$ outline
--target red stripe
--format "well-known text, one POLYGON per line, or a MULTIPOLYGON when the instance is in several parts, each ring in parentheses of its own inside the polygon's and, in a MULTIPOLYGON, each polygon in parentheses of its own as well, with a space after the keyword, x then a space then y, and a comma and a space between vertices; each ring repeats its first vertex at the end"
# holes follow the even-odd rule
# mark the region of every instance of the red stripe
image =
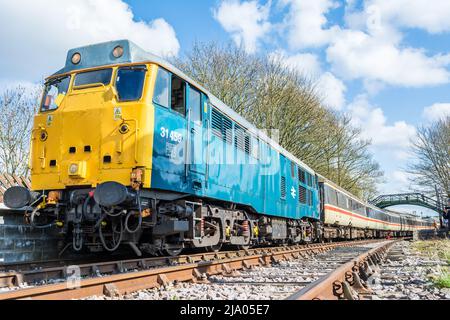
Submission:
MULTIPOLYGON (((325 205, 325 209, 328 210, 340 213, 357 218, 368 221, 374 222, 391 225, 394 226, 402 226, 401 224, 391 223, 371 218, 370 218, 356 214, 346 210, 329 205, 325 205)), ((405 225, 407 227, 411 227, 419 229, 424 228, 424 229, 428 229, 428 227, 419 226, 415 226, 405 225)))

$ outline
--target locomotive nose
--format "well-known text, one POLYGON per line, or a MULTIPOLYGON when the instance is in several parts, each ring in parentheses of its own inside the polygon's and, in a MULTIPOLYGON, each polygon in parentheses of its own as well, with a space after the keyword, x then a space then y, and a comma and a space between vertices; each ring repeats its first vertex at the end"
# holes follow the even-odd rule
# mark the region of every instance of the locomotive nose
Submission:
POLYGON ((15 209, 19 209, 28 206, 32 201, 32 196, 31 192, 27 189, 23 187, 17 186, 8 189, 5 193, 3 199, 4 199, 4 203, 8 208, 15 209))

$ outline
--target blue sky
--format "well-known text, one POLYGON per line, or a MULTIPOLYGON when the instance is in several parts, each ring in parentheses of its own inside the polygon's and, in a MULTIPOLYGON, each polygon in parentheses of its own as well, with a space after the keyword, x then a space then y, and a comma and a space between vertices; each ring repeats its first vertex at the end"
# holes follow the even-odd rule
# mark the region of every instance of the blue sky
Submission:
POLYGON ((317 84, 327 107, 353 115, 354 124, 362 128, 364 137, 373 141, 372 151, 386 173, 386 183, 380 184, 381 192, 400 192, 409 190, 408 176, 403 170, 411 159, 409 154, 410 142, 416 135, 416 126, 429 123, 450 112, 450 4, 449 0, 434 0, 431 6, 427 0, 197 0, 190 1, 176 0, 167 1, 151 0, 71 0, 63 1, 41 0, 37 2, 0 0, 0 29, 9 31, 0 33, 0 42, 9 44, 0 51, 0 86, 16 83, 32 83, 38 81, 63 66, 67 49, 86 44, 128 37, 150 52, 166 56, 181 56, 190 50, 194 41, 217 41, 221 43, 234 42, 253 54, 268 54, 285 60, 286 64, 312 77, 317 84))

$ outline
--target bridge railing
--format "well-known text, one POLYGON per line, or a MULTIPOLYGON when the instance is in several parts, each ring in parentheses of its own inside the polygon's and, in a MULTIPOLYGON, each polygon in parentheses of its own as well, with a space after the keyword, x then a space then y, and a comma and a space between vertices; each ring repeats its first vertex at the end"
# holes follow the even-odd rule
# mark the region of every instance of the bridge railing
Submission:
POLYGON ((444 205, 436 200, 424 195, 420 193, 406 193, 402 194, 382 195, 371 201, 372 204, 381 208, 385 208, 394 205, 405 204, 418 205, 423 206, 438 212, 444 212, 444 205))

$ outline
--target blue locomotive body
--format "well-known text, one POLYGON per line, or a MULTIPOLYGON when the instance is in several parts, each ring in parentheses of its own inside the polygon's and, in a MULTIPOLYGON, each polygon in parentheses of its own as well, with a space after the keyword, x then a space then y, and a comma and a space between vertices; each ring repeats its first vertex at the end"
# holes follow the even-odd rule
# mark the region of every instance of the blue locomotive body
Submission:
MULTIPOLYGON (((226 115, 216 106, 212 104, 207 95, 202 93, 202 100, 194 106, 187 105, 186 117, 168 107, 155 104, 155 123, 151 187, 155 189, 192 195, 199 198, 212 199, 244 206, 259 214, 298 220, 308 218, 319 220, 320 214, 318 179, 314 173, 300 162, 274 148, 271 142, 262 141, 259 131, 253 128, 247 128, 232 117, 226 115), (201 118, 194 122, 190 116, 195 113, 192 108, 200 108, 201 118)), ((190 100, 188 95, 186 101, 190 100)))

